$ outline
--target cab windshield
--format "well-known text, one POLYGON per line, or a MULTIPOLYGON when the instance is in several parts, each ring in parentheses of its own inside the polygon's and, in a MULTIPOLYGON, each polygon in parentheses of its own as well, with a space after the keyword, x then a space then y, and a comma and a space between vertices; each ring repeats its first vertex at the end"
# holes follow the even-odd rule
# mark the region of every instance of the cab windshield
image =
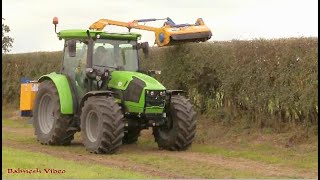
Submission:
POLYGON ((116 69, 128 71, 137 71, 138 69, 138 56, 136 48, 137 41, 121 40, 109 40, 97 39, 94 44, 93 55, 93 66, 107 68, 112 69, 116 69))

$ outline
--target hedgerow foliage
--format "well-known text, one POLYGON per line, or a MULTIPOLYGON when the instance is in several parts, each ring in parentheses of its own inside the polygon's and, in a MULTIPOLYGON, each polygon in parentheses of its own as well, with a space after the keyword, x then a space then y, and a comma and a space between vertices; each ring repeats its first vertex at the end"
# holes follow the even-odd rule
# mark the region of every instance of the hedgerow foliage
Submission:
POLYGON ((39 52, 35 53, 13 54, 8 54, 2 55, 2 105, 9 103, 19 104, 20 85, 21 78, 25 77, 29 79, 34 80, 38 79, 40 76, 54 71, 59 72, 62 58, 62 52, 39 52))
MULTIPOLYGON (((162 74, 155 77, 169 89, 184 89, 188 94, 199 114, 203 113, 211 115, 212 119, 226 123, 231 123, 236 120, 244 119, 249 126, 256 125, 263 127, 275 126, 280 128, 282 124, 295 123, 301 123, 305 125, 318 124, 318 38, 292 38, 288 39, 241 41, 236 40, 227 42, 193 43, 170 47, 158 48, 151 48, 150 54, 148 58, 141 57, 141 65, 143 69, 161 70, 162 74)), ((37 79, 40 75, 59 70, 62 56, 62 52, 45 52, 43 53, 33 53, 9 55, 3 55, 2 70, 3 100, 7 103, 18 103, 19 99, 20 77, 27 77, 37 79)))
POLYGON ((306 125, 311 124, 318 124, 318 38, 292 38, 290 39, 239 41, 192 44, 153 50, 149 58, 143 60, 143 66, 148 69, 161 69, 162 73, 159 77, 160 81, 165 84, 168 88, 186 90, 200 113, 213 114, 216 120, 228 123, 232 120, 243 118, 247 120, 250 125, 256 124, 262 127, 271 126, 279 126, 288 122, 297 123, 301 122, 306 125))

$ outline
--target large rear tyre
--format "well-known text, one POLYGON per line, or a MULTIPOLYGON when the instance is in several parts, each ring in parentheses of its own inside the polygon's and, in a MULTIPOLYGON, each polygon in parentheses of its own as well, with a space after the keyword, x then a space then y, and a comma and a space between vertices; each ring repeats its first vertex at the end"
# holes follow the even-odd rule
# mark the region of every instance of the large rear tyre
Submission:
POLYGON ((176 96, 172 96, 170 105, 166 109, 167 116, 168 120, 166 124, 160 127, 153 128, 153 134, 157 143, 159 148, 168 150, 177 151, 182 151, 187 149, 191 146, 196 130, 196 125, 195 112, 190 102, 185 97, 178 95, 174 95, 176 96))
POLYGON ((56 88, 53 82, 49 80, 41 82, 35 99, 35 104, 33 112, 33 125, 35 129, 35 135, 37 136, 37 140, 42 144, 47 145, 69 145, 74 138, 74 134, 77 130, 76 128, 72 128, 73 118, 72 116, 65 115, 61 114, 60 105, 60 101, 58 93, 56 88))
POLYGON ((92 153, 101 154, 112 154, 116 152, 122 144, 122 139, 124 136, 124 124, 123 115, 119 106, 115 101, 114 97, 98 96, 92 96, 86 100, 82 109, 81 116, 81 129, 83 142, 87 150, 92 153))

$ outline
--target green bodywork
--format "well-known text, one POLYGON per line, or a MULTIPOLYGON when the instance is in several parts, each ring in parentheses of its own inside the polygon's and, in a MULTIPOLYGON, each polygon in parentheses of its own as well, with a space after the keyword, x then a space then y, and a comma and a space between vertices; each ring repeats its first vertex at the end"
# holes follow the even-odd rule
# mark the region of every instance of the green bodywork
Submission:
POLYGON ((124 90, 127 88, 129 83, 133 78, 134 77, 138 78, 146 83, 146 85, 145 89, 152 90, 165 90, 165 88, 162 84, 152 77, 149 76, 138 72, 124 71, 114 71, 111 73, 111 77, 112 77, 108 84, 108 87, 117 89, 124 90))
MULTIPOLYGON (((128 101, 124 102, 125 107, 126 107, 129 112, 142 113, 144 109, 145 97, 145 91, 148 90, 166 90, 166 89, 162 84, 152 77, 149 76, 138 72, 124 71, 113 71, 111 74, 111 79, 108 84, 108 87, 114 89, 122 90, 126 90, 131 80, 135 77, 145 82, 146 86, 143 90, 138 103, 128 101)), ((147 107, 145 113, 162 113, 163 111, 163 107, 154 106, 152 107, 147 107)))
POLYGON ((38 80, 38 82, 43 82, 41 81, 49 79, 53 81, 57 89, 60 101, 61 113, 64 114, 73 114, 73 100, 71 91, 69 83, 65 75, 55 73, 55 72, 49 74, 41 76, 38 80))

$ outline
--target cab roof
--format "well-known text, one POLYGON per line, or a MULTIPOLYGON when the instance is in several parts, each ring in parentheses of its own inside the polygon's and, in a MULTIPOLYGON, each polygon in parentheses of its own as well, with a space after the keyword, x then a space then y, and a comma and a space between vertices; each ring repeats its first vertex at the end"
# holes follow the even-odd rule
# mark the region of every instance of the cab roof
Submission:
MULTIPOLYGON (((91 37, 95 37, 100 34, 100 38, 98 39, 109 39, 128 40, 137 40, 138 37, 141 37, 141 34, 129 32, 125 33, 111 33, 103 31, 101 31, 89 30, 91 37)), ((62 30, 58 33, 57 34, 60 39, 69 39, 73 38, 80 39, 86 39, 88 38, 87 34, 87 30, 83 29, 70 29, 68 30, 62 30)))

